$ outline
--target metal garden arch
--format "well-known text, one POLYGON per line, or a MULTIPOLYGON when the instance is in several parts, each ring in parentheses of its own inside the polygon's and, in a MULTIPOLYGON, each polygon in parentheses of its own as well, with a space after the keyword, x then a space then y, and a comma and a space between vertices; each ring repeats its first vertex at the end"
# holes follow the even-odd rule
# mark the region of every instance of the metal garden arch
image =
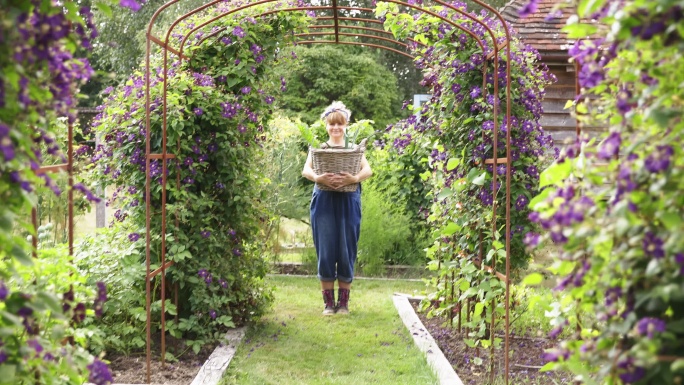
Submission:
MULTIPOLYGON (((146 145, 145 149, 146 163, 146 266, 147 348, 147 381, 150 382, 151 342, 151 299, 153 278, 161 276, 161 358, 163 363, 166 348, 165 331, 166 270, 173 265, 173 261, 166 261, 166 232, 167 214, 166 205, 168 160, 176 157, 168 152, 167 133, 167 104, 168 58, 169 52, 184 61, 191 58, 184 53, 185 44, 191 34, 230 14, 262 4, 272 3, 279 0, 263 0, 245 3, 204 22, 185 33, 179 48, 170 45, 171 34, 177 25, 191 16, 220 3, 225 0, 213 0, 177 18, 167 30, 163 39, 152 34, 152 28, 162 12, 182 0, 172 0, 158 8, 150 20, 146 34, 145 102, 146 108, 146 145), (151 153, 150 62, 152 42, 162 48, 164 57, 162 72, 163 80, 162 109, 162 153, 151 153), (162 164, 161 215, 161 262, 159 268, 151 271, 151 238, 150 227, 152 218, 150 165, 152 159, 160 159, 162 164)), ((328 11, 333 15, 316 18, 315 22, 332 20, 332 24, 312 24, 308 28, 323 31, 296 34, 298 44, 335 44, 356 45, 387 50, 408 57, 413 55, 399 49, 371 42, 340 40, 340 36, 378 40, 394 44, 407 49, 407 44, 395 40, 390 33, 380 28, 371 28, 369 24, 382 25, 381 21, 359 15, 372 13, 374 9, 349 6, 338 6, 337 0, 332 0, 330 5, 285 7, 255 15, 261 17, 272 13, 311 10, 328 11), (341 29, 376 33, 377 35, 354 32, 342 32, 341 29), (316 40, 317 36, 334 36, 332 40, 316 40), (347 11, 350 16, 340 16, 340 11, 347 11), (365 27, 351 23, 366 23, 365 27)), ((504 27, 506 38, 503 43, 498 42, 495 33, 485 23, 451 4, 440 0, 430 0, 460 14, 483 27, 491 38, 491 46, 487 45, 471 30, 445 17, 439 15, 419 5, 396 0, 383 0, 430 15, 466 33, 477 42, 488 60, 493 60, 494 71, 493 76, 494 95, 499 95, 499 52, 505 48, 506 76, 505 92, 506 96, 506 157, 485 160, 485 164, 506 164, 506 233, 510 235, 511 183, 512 160, 510 154, 511 136, 510 123, 511 97, 510 68, 510 31, 504 27)), ((505 307, 505 333, 504 358, 506 385, 509 377, 509 336, 510 272, 510 237, 506 237, 506 259, 505 274, 496 271, 495 260, 491 266, 480 266, 506 282, 505 307)), ((498 155, 498 110, 494 107, 493 153, 498 155)), ((492 13, 506 27, 506 22, 498 11, 479 0, 472 0, 492 13)), ((485 63, 482 68, 485 97, 486 93, 486 75, 487 67, 485 63)), ((492 226, 496 229, 496 202, 494 200, 492 226)), ((220 33, 219 29, 209 34, 201 40, 200 44, 207 39, 220 33)), ((493 187, 497 184, 497 174, 493 172, 493 187)), ((492 313, 492 324, 496 321, 492 313)))

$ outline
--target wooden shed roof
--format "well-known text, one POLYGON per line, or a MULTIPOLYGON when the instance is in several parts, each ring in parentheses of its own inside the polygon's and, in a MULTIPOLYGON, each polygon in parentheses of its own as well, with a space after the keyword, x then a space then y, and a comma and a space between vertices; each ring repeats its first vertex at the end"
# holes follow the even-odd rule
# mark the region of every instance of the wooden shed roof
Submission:
POLYGON ((541 55, 552 53, 561 54, 567 54, 567 49, 575 42, 567 38, 565 33, 560 30, 565 25, 569 15, 565 14, 559 17, 548 17, 554 6, 562 0, 539 0, 537 11, 525 18, 521 18, 517 12, 530 1, 528 0, 512 0, 501 9, 500 11, 505 20, 510 23, 519 36, 525 43, 530 45, 539 51, 541 55))

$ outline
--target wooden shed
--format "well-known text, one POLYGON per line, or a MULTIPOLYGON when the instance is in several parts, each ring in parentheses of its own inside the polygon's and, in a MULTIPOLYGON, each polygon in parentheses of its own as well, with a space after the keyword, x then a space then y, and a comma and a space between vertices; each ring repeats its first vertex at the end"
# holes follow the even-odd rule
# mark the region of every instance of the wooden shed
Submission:
MULTIPOLYGON (((539 51, 541 60, 558 79, 556 83, 551 85, 547 90, 543 105, 544 113, 540 122, 545 130, 553 136, 556 145, 562 145, 565 140, 576 136, 576 123, 569 110, 564 109, 566 102, 575 98, 575 86, 576 72, 573 64, 569 63, 569 57, 567 50, 575 42, 567 38, 561 29, 566 23, 568 15, 553 18, 548 17, 554 6, 562 0, 539 0, 537 11, 525 18, 520 18, 517 11, 530 1, 528 0, 513 0, 503 7, 500 11, 505 20, 511 24, 519 38, 539 51)), ((587 128, 582 130, 594 135, 601 128, 587 128)))

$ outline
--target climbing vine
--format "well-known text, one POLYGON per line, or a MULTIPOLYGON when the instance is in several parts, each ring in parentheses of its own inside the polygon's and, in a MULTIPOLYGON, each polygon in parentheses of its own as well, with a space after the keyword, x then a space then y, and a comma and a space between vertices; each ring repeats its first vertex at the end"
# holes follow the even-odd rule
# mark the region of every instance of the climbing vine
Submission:
MULTIPOLYGON (((468 344, 488 346, 495 339, 487 340, 487 323, 492 311, 503 312, 502 300, 491 302, 504 292, 502 280, 482 269, 495 261, 501 271, 505 261, 505 237, 511 237, 511 264, 513 269, 525 267, 530 257, 524 248, 523 235, 534 227, 528 218, 528 203, 537 188, 540 168, 554 156, 551 137, 545 133, 539 123, 542 111, 541 102, 546 85, 553 81, 553 77, 539 61, 537 52, 513 38, 511 42, 511 120, 512 196, 511 233, 505 233, 505 184, 506 164, 485 164, 485 159, 506 157, 505 91, 506 77, 505 51, 500 51, 498 71, 498 96, 494 92, 493 60, 486 56, 494 51, 492 41, 483 26, 446 7, 428 7, 431 11, 472 31, 485 43, 484 50, 466 33, 431 15, 400 13, 395 5, 379 3, 377 13, 385 22, 385 27, 401 39, 411 38, 415 40, 416 65, 424 71, 424 78, 421 84, 430 90, 432 98, 420 108, 418 113, 395 125, 386 135, 384 143, 393 146, 400 159, 404 153, 423 160, 421 178, 429 188, 430 206, 423 208, 425 216, 433 229, 434 243, 428 250, 429 268, 438 272, 429 299, 440 299, 431 313, 455 317, 469 298, 479 303, 467 312, 471 313, 468 344), (494 154, 493 131, 496 125, 498 132, 498 151, 494 154), (493 203, 496 202, 496 225, 492 225, 493 203), (496 123, 493 112, 496 107, 498 113, 496 123), (495 185, 493 179, 494 172, 498 177, 495 185), (483 67, 488 70, 483 80, 483 67)), ((505 34, 499 21, 484 11, 473 16, 492 29, 499 44, 505 40, 505 34)), ((455 7, 467 12, 465 4, 456 2, 455 7)))
POLYGON ((684 15, 681 2, 660 0, 651 2, 633 1, 618 2, 602 1, 573 3, 566 10, 584 19, 593 18, 601 23, 575 23, 564 27, 570 36, 579 39, 569 51, 573 61, 578 63, 581 94, 574 102, 569 102, 583 126, 609 125, 605 135, 592 139, 584 135, 567 147, 557 161, 542 173, 541 186, 547 188, 530 202, 534 211, 529 215, 544 231, 527 236, 530 247, 550 241, 559 247, 551 270, 558 276, 557 290, 567 293, 568 301, 576 302, 579 314, 562 313, 554 321, 560 327, 576 327, 577 331, 546 353, 547 369, 570 370, 584 383, 674 384, 681 382, 684 371, 684 217, 684 155, 682 151, 684 95, 683 89, 684 15))

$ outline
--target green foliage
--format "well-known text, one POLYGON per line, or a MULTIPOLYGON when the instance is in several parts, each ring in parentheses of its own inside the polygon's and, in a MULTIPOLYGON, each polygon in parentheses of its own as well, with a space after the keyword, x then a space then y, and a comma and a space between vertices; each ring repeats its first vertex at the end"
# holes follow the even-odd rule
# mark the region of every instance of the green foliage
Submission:
MULTIPOLYGON (((166 234, 166 259, 176 262, 167 274, 167 282, 178 287, 181 306, 177 311, 180 321, 169 326, 175 336, 184 336, 193 348, 208 340, 220 338, 222 330, 260 317, 271 295, 262 282, 268 268, 261 256, 264 246, 259 237, 262 222, 268 221, 269 213, 265 209, 269 196, 261 169, 253 167, 263 156, 262 143, 266 141, 266 125, 272 113, 271 104, 282 83, 268 70, 278 61, 277 46, 288 42, 290 32, 302 27, 308 18, 302 13, 273 14, 254 23, 242 23, 253 12, 261 12, 271 8, 255 7, 222 20, 213 26, 227 28, 213 38, 198 44, 203 34, 195 35, 185 50, 193 56, 189 61, 172 62, 169 70, 167 103, 169 151, 177 157, 169 163, 166 200, 168 212, 166 234)), ((144 108, 143 73, 136 72, 110 95, 94 127, 105 140, 96 153, 92 173, 101 184, 116 187, 119 193, 112 203, 117 209, 115 216, 130 232, 123 241, 144 244, 145 210, 144 108)), ((161 92, 163 83, 159 69, 151 80, 151 121, 152 153, 162 153, 161 124, 161 92)), ((161 206, 162 163, 153 159, 150 166, 151 190, 150 205, 156 213, 161 206)), ((161 264, 161 220, 155 215, 150 229, 152 270, 161 264)), ((225 10, 223 6, 183 23, 178 27, 183 30, 225 10)), ((152 58, 152 69, 162 64, 163 56, 157 51, 152 58)), ((141 262, 144 254, 137 252, 131 256, 141 262)), ((129 318, 127 326, 134 326, 138 320, 129 318)), ((127 319, 124 313, 110 322, 127 319)))
MULTIPOLYGON (((104 331, 93 335, 90 342, 90 347, 94 352, 113 351, 127 353, 145 348, 145 338, 142 332, 146 326, 146 314, 145 281, 139 278, 145 274, 145 265, 139 261, 144 258, 145 248, 142 242, 130 242, 127 236, 131 231, 130 227, 116 222, 113 226, 100 229, 95 233, 85 235, 76 246, 77 252, 73 260, 80 276, 86 277, 88 283, 101 281, 107 282, 109 287, 108 300, 104 307, 103 317, 94 324, 104 331)), ((157 290, 154 290, 152 313, 153 326, 155 333, 160 327, 160 303, 157 290)), ((173 306, 168 302, 167 308, 173 306)))
POLYGON ((365 275, 373 275, 382 273, 384 266, 396 251, 408 246, 407 241, 410 235, 410 217, 401 211, 401 207, 397 207, 392 201, 372 184, 364 184, 362 202, 362 210, 361 235, 358 247, 358 263, 365 275))
MULTIPOLYGON (((31 208, 43 203, 54 208, 62 222, 65 201, 48 198, 48 187, 54 195, 66 194, 64 180, 38 172, 41 166, 57 163, 66 163, 61 147, 64 137, 56 134, 63 124, 59 116, 74 122, 78 89, 92 74, 92 68, 77 52, 91 40, 94 26, 88 8, 80 8, 77 2, 69 0, 58 2, 40 1, 0 1, 0 162, 0 298, 0 384, 75 384, 88 380, 90 371, 106 378, 109 374, 106 365, 86 351, 87 333, 80 330, 85 314, 92 315, 92 310, 86 310, 86 299, 93 292, 83 288, 79 275, 73 275, 64 251, 41 252, 36 260, 30 257, 31 246, 26 235, 39 235, 30 220, 31 208)), ((95 308, 101 307, 106 295, 100 290, 95 308)), ((98 1, 103 6, 116 5, 116 0, 98 1)), ((50 243, 43 232, 44 244, 50 243)), ((75 199, 80 202, 80 195, 75 193, 75 199)))
POLYGON ((366 119, 374 121, 379 127, 383 127, 398 117, 397 109, 400 104, 396 79, 393 73, 379 63, 369 53, 350 54, 346 48, 326 45, 316 45, 309 47, 296 47, 293 51, 299 59, 277 71, 288 79, 287 89, 278 105, 290 114, 297 115, 306 123, 313 124, 320 119, 320 113, 332 101, 341 99, 352 112, 352 118, 358 120, 366 119))
POLYGON ((681 4, 673 1, 628 1, 615 8, 613 1, 571 1, 570 12, 580 16, 564 29, 574 36, 583 38, 569 51, 580 66, 579 77, 583 97, 570 104, 583 126, 609 125, 609 132, 596 139, 581 137, 567 147, 562 157, 545 171, 542 183, 549 186, 530 203, 542 228, 541 241, 549 239, 560 246, 550 270, 560 278, 558 288, 577 304, 580 313, 597 315, 593 320, 573 319, 575 312, 559 311, 554 322, 580 328, 548 354, 551 362, 544 369, 570 370, 582 382, 590 384, 674 384, 681 381, 681 358, 684 354, 684 230, 681 222, 684 215, 684 155, 681 145, 684 139, 684 123, 681 118, 684 105, 683 73, 684 27, 681 4), (600 24, 585 25, 577 21, 590 15, 600 20, 600 24), (602 53, 594 47, 597 38, 608 48, 602 53))
POLYGON ((264 145, 263 164, 263 171, 268 183, 264 189, 273 192, 266 197, 267 210, 274 215, 299 220, 308 216, 308 205, 311 193, 310 186, 301 182, 301 171, 307 155, 305 148, 300 137, 300 132, 309 132, 309 140, 314 140, 313 134, 308 125, 299 121, 294 121, 282 116, 276 116, 269 124, 270 135, 264 145))
POLYGON ((65 247, 52 249, 39 250, 37 259, 29 266, 10 259, 0 262, 0 270, 12 274, 12 280, 6 285, 0 281, 0 285, 10 294, 0 302, 0 337, 3 343, 0 349, 4 359, 0 367, 0 384, 40 383, 45 384, 65 384, 81 383, 89 379, 86 367, 94 359, 89 351, 92 346, 91 336, 102 332, 91 324, 94 311, 90 307, 93 302, 95 282, 89 283, 72 265, 65 247))

